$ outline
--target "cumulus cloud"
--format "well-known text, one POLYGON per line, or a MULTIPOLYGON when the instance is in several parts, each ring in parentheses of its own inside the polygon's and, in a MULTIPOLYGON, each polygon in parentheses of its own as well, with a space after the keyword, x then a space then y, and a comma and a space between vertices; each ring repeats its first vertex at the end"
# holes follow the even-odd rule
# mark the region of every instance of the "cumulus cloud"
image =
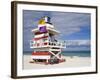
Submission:
POLYGON ((67 47, 68 46, 74 46, 72 45, 77 46, 90 46, 90 40, 66 40, 65 42, 67 47))
POLYGON ((90 51, 91 46, 90 48, 91 45, 91 41, 89 40, 66 40, 65 42, 66 44, 66 48, 62 50, 67 51, 90 51))
POLYGON ((80 13, 63 13, 59 12, 61 13, 54 12, 56 13, 51 13, 51 19, 52 23, 54 23, 56 29, 57 27, 58 31, 59 29, 61 33, 64 34, 69 35, 73 33, 78 32, 81 30, 81 27, 90 27, 90 14, 80 13))

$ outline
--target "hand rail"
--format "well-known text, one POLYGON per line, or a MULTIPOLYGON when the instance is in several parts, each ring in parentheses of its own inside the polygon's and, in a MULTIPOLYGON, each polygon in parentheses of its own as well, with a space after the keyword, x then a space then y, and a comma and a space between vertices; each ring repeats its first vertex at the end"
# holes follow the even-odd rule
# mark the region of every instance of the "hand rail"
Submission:
POLYGON ((50 42, 45 42, 37 43, 31 40, 30 43, 30 48, 31 48, 44 47, 45 46, 56 47, 65 48, 66 46, 67 45, 63 42, 54 42, 48 41, 50 42), (45 45, 45 43, 46 43, 46 44, 45 45))

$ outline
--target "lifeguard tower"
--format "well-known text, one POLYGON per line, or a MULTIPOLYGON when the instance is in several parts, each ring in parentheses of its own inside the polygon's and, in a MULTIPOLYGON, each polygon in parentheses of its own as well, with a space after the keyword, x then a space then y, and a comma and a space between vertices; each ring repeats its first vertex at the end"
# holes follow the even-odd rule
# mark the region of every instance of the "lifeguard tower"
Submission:
POLYGON ((59 43, 59 41, 55 39, 55 35, 61 34, 60 33, 60 32, 54 29, 54 27, 50 20, 50 17, 46 16, 44 17, 43 18, 39 20, 38 25, 38 27, 37 28, 32 30, 33 35, 34 33, 34 37, 31 41, 30 44, 30 48, 33 48, 32 57, 32 61, 33 59, 34 63, 41 63, 50 64, 54 64, 62 62, 66 61, 65 60, 62 55, 61 52, 62 48, 66 48, 66 46, 63 40, 62 42, 60 41, 59 43))

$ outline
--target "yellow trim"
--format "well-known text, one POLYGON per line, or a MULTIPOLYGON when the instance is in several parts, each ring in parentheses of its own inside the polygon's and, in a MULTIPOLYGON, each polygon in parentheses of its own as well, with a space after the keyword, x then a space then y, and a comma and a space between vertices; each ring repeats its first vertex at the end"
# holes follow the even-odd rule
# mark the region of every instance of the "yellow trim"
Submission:
POLYGON ((38 24, 45 24, 45 20, 44 19, 40 19, 42 20, 39 20, 38 24))

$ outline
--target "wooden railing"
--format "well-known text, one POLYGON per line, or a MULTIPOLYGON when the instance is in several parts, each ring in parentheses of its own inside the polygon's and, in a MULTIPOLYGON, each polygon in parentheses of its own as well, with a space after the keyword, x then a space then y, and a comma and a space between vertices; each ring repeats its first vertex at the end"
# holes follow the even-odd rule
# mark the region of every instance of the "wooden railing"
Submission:
POLYGON ((30 48, 34 48, 47 47, 53 47, 66 48, 66 44, 63 42, 54 42, 48 41, 50 42, 45 42, 37 43, 33 41, 30 41, 30 48))

